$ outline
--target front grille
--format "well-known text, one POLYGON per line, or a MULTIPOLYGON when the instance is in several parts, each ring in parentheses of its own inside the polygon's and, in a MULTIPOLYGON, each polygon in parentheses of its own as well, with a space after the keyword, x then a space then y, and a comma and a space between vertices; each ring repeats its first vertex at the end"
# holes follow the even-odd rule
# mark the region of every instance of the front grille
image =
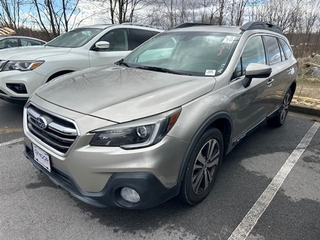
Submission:
POLYGON ((6 93, 1 90, 0 89, 0 94, 3 94, 8 95, 6 93))
POLYGON ((78 135, 75 125, 71 122, 51 114, 40 109, 32 105, 27 108, 27 123, 28 129, 32 134, 51 147, 61 153, 65 154, 69 149, 74 142, 78 135))

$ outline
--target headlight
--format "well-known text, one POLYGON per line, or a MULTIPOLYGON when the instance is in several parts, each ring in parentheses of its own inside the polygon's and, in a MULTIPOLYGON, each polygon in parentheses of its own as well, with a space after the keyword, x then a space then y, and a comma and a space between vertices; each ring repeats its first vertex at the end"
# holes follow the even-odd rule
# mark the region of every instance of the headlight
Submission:
POLYGON ((123 124, 119 124, 118 126, 94 131, 95 135, 91 141, 90 145, 95 146, 99 146, 120 147, 125 149, 129 149, 145 147, 156 144, 161 141, 166 134, 170 131, 176 122, 181 112, 181 108, 169 112, 165 114, 161 114, 157 116, 151 118, 123 124))
POLYGON ((4 67, 7 62, 6 60, 0 60, 0 70, 4 67))
POLYGON ((8 61, 2 70, 3 71, 19 70, 20 71, 30 71, 35 69, 42 65, 45 62, 43 61, 8 61))

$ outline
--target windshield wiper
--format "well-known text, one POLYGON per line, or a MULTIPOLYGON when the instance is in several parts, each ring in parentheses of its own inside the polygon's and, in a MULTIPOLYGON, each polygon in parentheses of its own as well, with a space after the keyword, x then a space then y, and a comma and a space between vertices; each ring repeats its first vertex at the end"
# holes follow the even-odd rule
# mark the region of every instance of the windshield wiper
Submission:
POLYGON ((135 68, 141 69, 154 71, 168 73, 176 74, 181 75, 190 75, 192 74, 188 74, 181 72, 172 70, 165 68, 150 66, 138 66, 135 68))
POLYGON ((117 65, 121 65, 119 66, 123 65, 127 67, 131 67, 126 63, 125 64, 123 57, 122 59, 114 63, 117 65))

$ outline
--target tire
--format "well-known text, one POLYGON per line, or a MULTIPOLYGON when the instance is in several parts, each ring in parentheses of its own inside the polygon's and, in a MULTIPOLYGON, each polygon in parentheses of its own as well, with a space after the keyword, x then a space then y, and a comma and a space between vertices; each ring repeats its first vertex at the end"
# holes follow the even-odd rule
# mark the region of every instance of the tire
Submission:
POLYGON ((281 106, 279 110, 276 115, 269 119, 268 120, 267 122, 269 126, 275 127, 279 127, 283 125, 286 119, 291 101, 293 96, 292 97, 292 92, 290 88, 289 89, 286 93, 281 106))
POLYGON ((216 179, 223 156, 224 149, 223 142, 223 137, 221 133, 218 129, 213 128, 208 130, 203 134, 194 148, 189 161, 188 166, 183 179, 179 196, 182 202, 189 205, 195 205, 199 203, 205 199, 210 192, 213 186, 216 179))

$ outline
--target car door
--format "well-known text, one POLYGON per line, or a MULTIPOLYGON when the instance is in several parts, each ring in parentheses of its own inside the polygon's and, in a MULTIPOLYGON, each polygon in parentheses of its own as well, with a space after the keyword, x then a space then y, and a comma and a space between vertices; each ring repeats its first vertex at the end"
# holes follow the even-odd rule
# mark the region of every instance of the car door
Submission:
POLYGON ((110 44, 108 49, 101 49, 97 50, 93 46, 89 52, 89 61, 90 67, 102 65, 116 62, 117 61, 124 57, 131 52, 129 49, 129 43, 128 32, 127 28, 121 28, 117 29, 113 29, 109 31, 97 41, 106 41, 110 44))
MULTIPOLYGON (((263 36, 264 42, 266 47, 267 55, 267 60, 269 64, 272 68, 272 72, 269 79, 267 93, 269 97, 270 105, 271 105, 269 114, 270 114, 279 108, 288 89, 292 76, 292 70, 294 73, 295 69, 294 66, 291 66, 284 52, 284 50, 278 38, 274 36, 263 36)), ((290 47, 285 48, 286 54, 289 54, 288 49, 290 47)))
POLYGON ((270 104, 268 100, 267 89, 267 84, 268 78, 253 78, 250 85, 245 88, 242 83, 245 73, 246 67, 251 63, 255 63, 266 64, 266 56, 262 38, 261 36, 257 35, 249 39, 246 44, 242 54, 235 69, 231 83, 235 89, 235 93, 231 102, 231 114, 233 115, 234 123, 234 141, 243 137, 246 133, 257 125, 266 118, 270 108, 270 104))

